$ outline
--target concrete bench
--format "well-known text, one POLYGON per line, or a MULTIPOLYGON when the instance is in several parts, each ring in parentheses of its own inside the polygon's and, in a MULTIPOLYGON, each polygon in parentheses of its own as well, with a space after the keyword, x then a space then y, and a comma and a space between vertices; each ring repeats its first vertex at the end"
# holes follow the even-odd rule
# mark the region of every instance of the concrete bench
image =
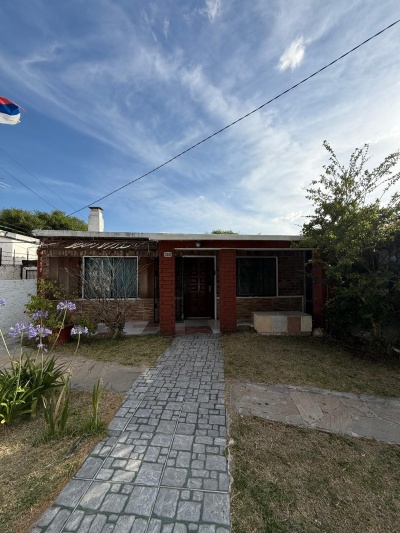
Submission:
POLYGON ((270 312, 252 312, 252 316, 251 320, 252 326, 259 334, 279 335, 285 334, 294 335, 310 335, 312 331, 312 316, 303 312, 293 311, 272 311, 270 312))

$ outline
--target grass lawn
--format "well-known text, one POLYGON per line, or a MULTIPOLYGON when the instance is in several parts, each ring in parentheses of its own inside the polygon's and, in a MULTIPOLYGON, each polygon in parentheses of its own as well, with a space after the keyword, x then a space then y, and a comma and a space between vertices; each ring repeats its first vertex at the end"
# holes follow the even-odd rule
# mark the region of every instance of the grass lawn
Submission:
MULTIPOLYGON (((170 346, 173 339, 153 334, 151 335, 137 335, 125 336, 117 340, 113 340, 103 335, 97 335, 81 342, 78 349, 78 355, 101 361, 110 361, 125 365, 141 367, 149 367, 154 365, 159 356, 170 346)), ((70 355, 74 353, 77 342, 75 339, 70 342, 56 347, 56 353, 63 355, 70 355)))
POLYGON ((261 383, 288 384, 324 388, 339 391, 398 397, 400 396, 400 358, 389 360, 376 360, 358 355, 326 339, 315 337, 265 336, 250 332, 220 336, 224 352, 226 379, 238 379, 261 383))
POLYGON ((231 473, 234 479, 231 504, 233 533, 377 533, 400 531, 400 448, 370 440, 349 438, 313 430, 298 428, 253 417, 242 417, 234 413, 231 417, 230 436, 235 442, 230 449, 232 454, 231 473))
MULTIPOLYGON (((70 414, 68 425, 73 430, 74 434, 45 443, 42 438, 45 431, 45 424, 42 415, 33 420, 20 420, 8 428, 0 427, 0 507, 0 533, 27 533, 33 524, 57 496, 66 483, 77 470, 86 456, 97 442, 106 436, 106 429, 95 436, 86 436, 72 453, 71 450, 81 434, 85 434, 85 424, 92 414, 91 399, 91 392, 71 391, 70 414)), ((121 403, 124 396, 119 394, 106 392, 100 400, 99 415, 106 427, 121 403)))
MULTIPOLYGON (((233 439, 231 471, 233 482, 231 504, 233 533, 367 533, 400 531, 400 447, 370 440, 333 435, 316 430, 299 428, 250 416, 240 416, 230 408, 229 437, 233 439)), ((246 380, 259 383, 284 384, 317 387, 341 391, 400 397, 400 360, 375 360, 357 355, 322 338, 278 336, 264 336, 247 332, 220 336, 224 351, 225 375, 228 383, 233 380, 246 380)))

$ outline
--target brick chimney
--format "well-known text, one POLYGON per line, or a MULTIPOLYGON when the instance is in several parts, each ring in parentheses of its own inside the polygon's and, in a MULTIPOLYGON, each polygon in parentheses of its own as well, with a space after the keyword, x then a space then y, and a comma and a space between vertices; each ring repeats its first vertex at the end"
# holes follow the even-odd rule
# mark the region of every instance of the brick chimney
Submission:
POLYGON ((90 207, 91 210, 89 215, 88 224, 88 231, 91 232, 104 232, 104 221, 102 213, 102 208, 100 207, 90 207))

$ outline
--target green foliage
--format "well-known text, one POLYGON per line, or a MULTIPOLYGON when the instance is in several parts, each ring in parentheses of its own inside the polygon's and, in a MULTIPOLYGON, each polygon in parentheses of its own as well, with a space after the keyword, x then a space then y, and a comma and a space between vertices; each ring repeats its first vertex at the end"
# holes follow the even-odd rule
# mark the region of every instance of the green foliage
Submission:
POLYGON ((368 145, 354 151, 347 167, 341 165, 329 144, 325 141, 324 146, 330 155, 329 163, 318 180, 313 180, 307 191, 307 198, 313 202, 314 213, 303 226, 301 246, 316 248, 318 252, 312 261, 322 264, 325 280, 329 286, 329 299, 325 308, 328 328, 336 336, 347 336, 355 327, 374 336, 381 337, 384 333, 384 326, 398 320, 400 313, 400 287, 399 283, 400 265, 400 197, 398 192, 392 192, 400 178, 400 173, 393 171, 400 158, 400 151, 387 156, 383 162, 371 171, 366 168, 368 160, 368 145))
POLYGON ((88 231, 87 224, 78 218, 67 216, 65 212, 55 210, 49 213, 36 210, 32 212, 16 208, 5 208, 0 211, 0 230, 2 225, 11 231, 18 233, 19 232, 31 234, 34 229, 55 230, 88 231))
POLYGON ((237 233, 231 230, 216 229, 211 231, 211 234, 237 234, 237 233))
POLYGON ((92 401, 93 413, 92 424, 94 428, 97 428, 101 422, 98 417, 99 403, 101 397, 104 392, 105 389, 102 385, 101 380, 99 380, 94 384, 92 392, 92 401))
POLYGON ((69 415, 70 382, 70 375, 68 375, 64 380, 63 386, 59 394, 57 401, 55 401, 55 395, 53 394, 48 398, 43 397, 44 416, 48 429, 47 433, 50 437, 55 435, 56 433, 65 431, 69 415))
POLYGON ((76 299, 76 295, 72 295, 67 293, 64 286, 57 284, 54 280, 38 278, 37 283, 37 294, 29 294, 29 301, 25 306, 26 312, 34 325, 40 324, 51 330, 62 327, 72 321, 72 314, 67 310, 58 310, 57 306, 60 301, 70 301, 76 299), (34 314, 38 311, 42 311, 47 313, 49 317, 35 319, 34 314))
POLYGON ((17 418, 25 414, 30 414, 32 417, 36 416, 37 409, 41 401, 53 391, 63 385, 64 368, 56 363, 54 356, 45 359, 43 356, 34 358, 29 355, 21 354, 20 359, 16 361, 12 360, 10 363, 10 368, 0 369, 0 415, 1 423, 8 424, 17 418))
POLYGON ((22 387, 20 383, 18 375, 10 375, 8 376, 0 375, 0 424, 9 424, 19 417, 32 412, 30 407, 32 394, 29 387, 22 387))

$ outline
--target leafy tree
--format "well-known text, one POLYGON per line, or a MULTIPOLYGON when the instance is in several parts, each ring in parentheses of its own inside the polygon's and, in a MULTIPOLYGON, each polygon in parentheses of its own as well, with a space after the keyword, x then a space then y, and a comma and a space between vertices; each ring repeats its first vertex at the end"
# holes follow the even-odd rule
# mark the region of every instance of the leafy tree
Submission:
POLYGON ((237 234, 237 233, 231 230, 216 229, 211 231, 211 234, 237 234))
POLYGON ((400 194, 393 191, 400 178, 400 172, 394 171, 400 157, 399 151, 387 156, 382 163, 372 170, 365 168, 368 161, 368 145, 355 149, 346 168, 341 164, 330 145, 325 141, 324 146, 330 155, 328 165, 324 166, 324 173, 307 188, 307 198, 313 202, 314 212, 303 226, 301 246, 317 248, 313 261, 322 264, 325 282, 329 285, 328 298, 325 311, 329 331, 338 336, 348 335, 355 328, 381 339, 387 334, 389 324, 397 323, 400 316, 400 285, 399 281, 400 267, 400 194))
POLYGON ((62 230, 83 231, 87 231, 87 224, 83 221, 75 217, 68 217, 65 212, 55 210, 50 213, 36 210, 32 212, 16 208, 5 208, 0 211, 0 229, 7 229, 11 231, 31 234, 33 230, 37 229, 54 230, 62 230))

